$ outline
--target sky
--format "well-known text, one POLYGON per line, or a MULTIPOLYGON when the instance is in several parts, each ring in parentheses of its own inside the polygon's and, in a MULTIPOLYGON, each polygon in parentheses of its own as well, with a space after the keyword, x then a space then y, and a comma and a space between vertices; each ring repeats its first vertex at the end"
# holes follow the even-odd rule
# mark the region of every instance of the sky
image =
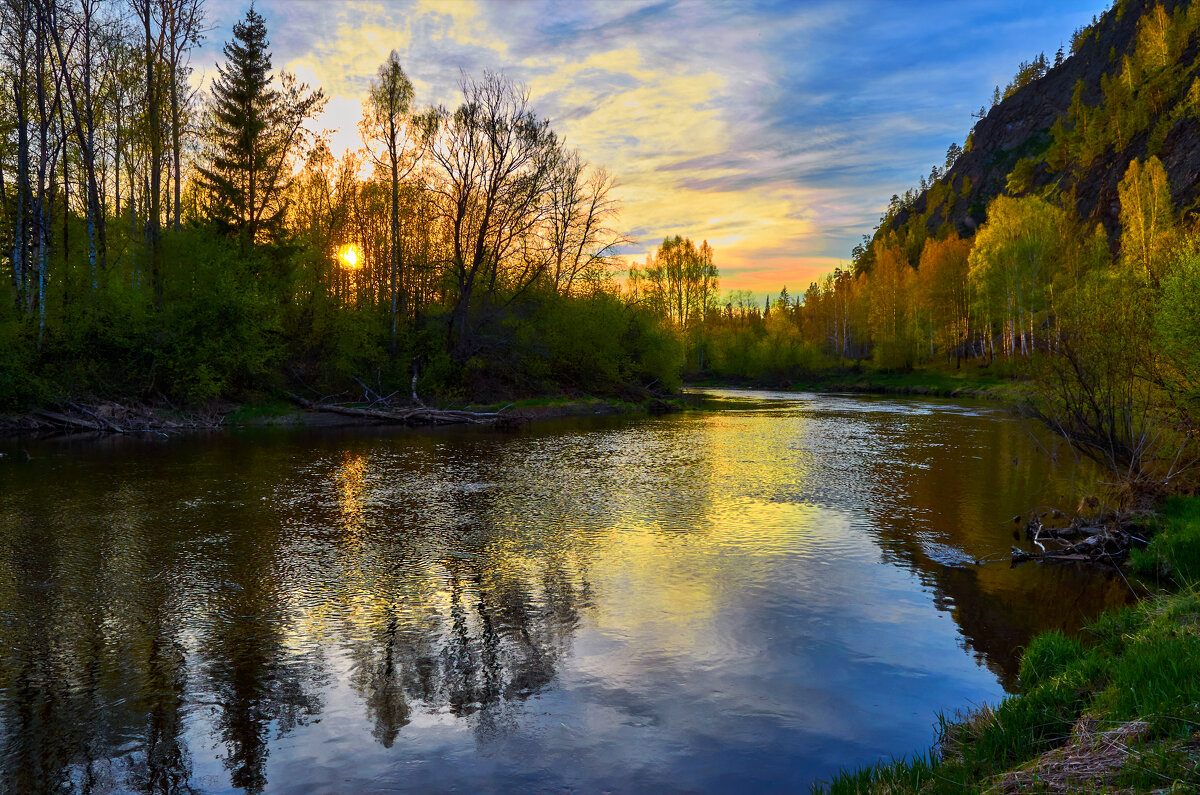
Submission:
MULTIPOLYGON (((973 125, 972 115, 1012 78, 1020 61, 1067 46, 1071 33, 1109 5, 1103 0, 748 0, 741 2, 654 0, 256 0, 267 23, 274 65, 323 90, 330 100, 316 127, 330 131, 334 153, 361 146, 356 128, 367 87, 392 48, 415 86, 416 105, 458 105, 460 74, 496 70, 529 87, 534 108, 589 162, 613 172, 622 209, 618 225, 633 241, 622 253, 639 262, 666 237, 677 234, 713 245, 723 288, 775 294, 786 285, 793 294, 849 258, 851 247, 873 229, 891 196, 914 186, 973 125)), ((192 58, 199 79, 210 81, 234 24, 248 9, 248 0, 209 0, 207 40, 192 58)))

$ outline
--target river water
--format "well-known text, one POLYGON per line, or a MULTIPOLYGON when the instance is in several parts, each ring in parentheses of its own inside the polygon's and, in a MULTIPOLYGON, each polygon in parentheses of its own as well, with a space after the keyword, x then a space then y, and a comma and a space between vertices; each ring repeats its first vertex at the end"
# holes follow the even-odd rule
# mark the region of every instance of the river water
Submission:
POLYGON ((0 763, 6 791, 359 793, 390 792, 794 792, 838 770, 929 748, 937 713, 1001 699, 1015 678, 1018 651, 1033 633, 1055 626, 1073 632, 1092 614, 1130 599, 1121 579, 1068 566, 1008 566, 1013 515, 1039 504, 1071 505, 1093 486, 1097 474, 1039 432, 991 407, 938 401, 714 390, 699 411, 661 417, 607 417, 544 422, 520 431, 260 430, 176 438, 0 441, 0 763))

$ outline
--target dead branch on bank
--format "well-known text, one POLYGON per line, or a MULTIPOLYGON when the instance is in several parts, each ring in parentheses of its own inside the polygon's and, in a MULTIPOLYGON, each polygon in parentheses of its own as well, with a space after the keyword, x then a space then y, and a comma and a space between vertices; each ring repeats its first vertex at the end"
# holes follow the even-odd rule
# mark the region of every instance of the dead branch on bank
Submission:
POLYGON ((37 409, 30 412, 22 428, 34 432, 78 431, 120 435, 150 433, 162 435, 166 433, 193 430, 213 429, 220 426, 220 415, 202 414, 168 420, 148 406, 128 406, 113 402, 103 402, 86 406, 73 402, 69 402, 59 410, 37 409))
POLYGON ((365 419, 388 424, 413 425, 442 425, 461 424, 484 425, 509 425, 520 423, 523 418, 513 415, 506 415, 501 412, 473 412, 462 410, 438 410, 420 406, 406 409, 386 410, 337 405, 310 401, 296 395, 289 396, 299 405, 308 410, 332 413, 365 419))
MULTIPOLYGON (((1117 564, 1127 557, 1133 537, 1126 528, 1128 516, 1113 510, 1101 510, 1098 500, 1093 497, 1083 499, 1076 514, 1071 518, 1060 510, 1040 508, 1032 510, 1025 522, 1024 537, 1037 547, 1039 551, 1026 551, 1014 546, 1011 551, 1013 565, 1034 560, 1117 564)), ((1013 521, 1018 525, 1023 521, 1018 515, 1013 521)))

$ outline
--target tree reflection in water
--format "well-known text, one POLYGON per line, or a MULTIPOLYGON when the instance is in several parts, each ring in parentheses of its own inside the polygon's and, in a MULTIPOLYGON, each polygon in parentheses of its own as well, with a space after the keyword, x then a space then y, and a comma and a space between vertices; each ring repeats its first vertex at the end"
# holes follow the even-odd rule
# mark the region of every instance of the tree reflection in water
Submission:
MULTIPOLYGON (((311 759, 327 758, 343 778, 361 760, 393 772, 398 759, 462 758, 469 777, 509 750, 534 748, 562 769, 592 752, 593 784, 617 747, 676 777, 770 765, 804 741, 861 754, 857 703, 827 699, 807 672, 835 677, 843 692, 866 691, 893 673, 875 645, 941 628, 928 615, 952 616, 956 642, 971 647, 1002 680, 1011 676, 1015 649, 1042 627, 1076 628, 1088 615, 1125 597, 1104 580, 1046 569, 969 566, 968 561, 1008 547, 995 522, 1070 484, 1073 476, 1036 458, 1023 428, 991 418, 917 413, 865 400, 825 399, 818 410, 784 403, 620 425, 599 433, 536 429, 519 434, 291 435, 182 439, 159 445, 126 441, 36 450, 32 461, 0 460, 0 772, 8 792, 182 792, 234 788, 255 793, 308 781, 311 759), (869 621, 880 638, 859 638, 846 616, 869 621), (592 720, 586 740, 556 718, 592 720), (889 598, 886 605, 860 601, 847 584, 889 598), (808 712, 854 739, 821 735, 808 712), (911 591, 888 572, 905 569, 922 583, 911 591), (714 725, 735 726, 717 742, 696 727, 714 725), (846 581, 829 580, 817 566, 836 561, 846 581), (466 758, 461 737, 486 751, 466 758), (1006 466, 973 455, 991 449, 1006 466), (550 693, 536 712, 524 703, 550 693), (716 758, 733 746, 728 770, 716 758), (343 743, 328 753, 311 742, 343 743), (916 631, 901 622, 925 615, 916 631), (753 738, 742 757, 738 737, 753 738)), ((936 664, 948 654, 932 641, 912 644, 931 668, 911 678, 913 703, 940 682, 936 664)), ((522 777, 512 788, 541 786, 542 761, 509 758, 522 777)), ((632 765, 624 784, 642 782, 632 765)), ((912 725, 896 730, 911 743, 912 725)))

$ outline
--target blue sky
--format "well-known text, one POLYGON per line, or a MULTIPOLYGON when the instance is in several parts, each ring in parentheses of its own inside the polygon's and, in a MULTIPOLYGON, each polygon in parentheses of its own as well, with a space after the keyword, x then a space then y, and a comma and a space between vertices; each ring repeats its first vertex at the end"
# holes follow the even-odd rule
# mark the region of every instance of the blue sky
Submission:
MULTIPOLYGON (((942 162, 950 142, 962 143, 980 106, 988 103, 994 86, 1007 84, 1019 62, 1045 52, 1049 57, 1108 4, 1102 0, 1044 0, 1040 2, 825 0, 563 2, 510 0, 381 2, 322 0, 258 0, 256 6, 267 20, 275 64, 322 88, 332 98, 319 126, 331 130, 334 151, 359 145, 355 130, 366 86, 393 47, 413 80, 418 104, 456 104, 459 73, 495 69, 529 85, 534 105, 591 163, 606 167, 618 177, 622 205, 621 228, 637 241, 626 253, 638 260, 668 235, 678 234, 713 243, 725 288, 775 292, 786 283, 794 293, 848 257, 852 245, 873 227, 887 202, 942 162)), ((234 22, 243 15, 248 3, 214 0, 209 5, 210 38, 194 60, 200 76, 210 75, 234 22)))

